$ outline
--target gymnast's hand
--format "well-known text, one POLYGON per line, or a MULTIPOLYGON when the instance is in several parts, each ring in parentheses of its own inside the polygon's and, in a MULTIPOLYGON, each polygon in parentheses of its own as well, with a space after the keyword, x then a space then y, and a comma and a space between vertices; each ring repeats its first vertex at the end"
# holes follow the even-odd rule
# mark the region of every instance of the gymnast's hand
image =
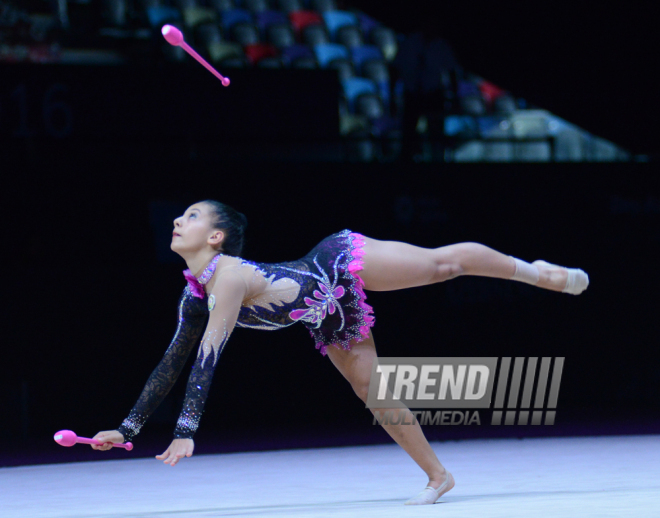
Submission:
POLYGON ((183 456, 190 457, 192 456, 194 448, 194 441, 191 439, 174 439, 166 451, 162 454, 155 457, 160 460, 164 459, 164 463, 174 466, 183 456))
POLYGON ((104 443, 105 444, 99 445, 91 445, 92 449, 104 451, 108 450, 112 448, 112 443, 124 443, 124 437, 119 431, 115 430, 110 430, 106 431, 102 431, 96 434, 93 438, 94 439, 104 443))

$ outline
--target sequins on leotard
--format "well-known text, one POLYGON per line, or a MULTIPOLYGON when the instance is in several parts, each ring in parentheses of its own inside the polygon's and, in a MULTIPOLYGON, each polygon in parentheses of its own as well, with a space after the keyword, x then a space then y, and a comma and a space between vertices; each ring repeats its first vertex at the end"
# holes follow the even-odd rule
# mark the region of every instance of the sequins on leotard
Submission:
MULTIPOLYGON (((247 282, 248 293, 240 308, 235 326, 254 329, 275 330, 300 322, 308 328, 317 348, 325 356, 328 345, 349 349, 351 340, 358 342, 368 337, 368 328, 374 325, 373 309, 365 303, 364 284, 357 272, 362 268, 363 236, 345 230, 325 238, 304 257, 296 261, 277 263, 259 263, 243 259, 236 265, 227 268, 249 268, 253 273, 242 278, 247 282)), ((179 301, 179 322, 176 333, 161 362, 152 373, 134 407, 118 429, 127 441, 135 436, 171 388, 178 377, 187 358, 199 339, 209 316, 208 300, 194 297, 187 285, 179 301)), ((209 329, 200 346, 188 382, 184 404, 174 434, 175 438, 192 438, 198 427, 218 359, 233 329, 223 318, 223 325, 209 329)), ((222 311, 217 305, 211 311, 222 311)))

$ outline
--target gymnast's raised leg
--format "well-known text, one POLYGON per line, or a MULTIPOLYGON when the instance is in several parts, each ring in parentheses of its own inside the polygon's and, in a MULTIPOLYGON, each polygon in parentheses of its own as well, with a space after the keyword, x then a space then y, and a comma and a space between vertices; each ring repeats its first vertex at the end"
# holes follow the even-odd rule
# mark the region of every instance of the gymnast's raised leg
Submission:
POLYGON ((506 255, 480 243, 466 242, 430 249, 395 241, 383 241, 365 237, 363 267, 359 273, 365 284, 364 289, 375 291, 388 291, 432 284, 445 281, 463 275, 482 276, 521 281, 543 288, 577 295, 586 289, 589 282, 587 274, 579 269, 562 267, 539 260, 530 264, 512 256, 506 255))

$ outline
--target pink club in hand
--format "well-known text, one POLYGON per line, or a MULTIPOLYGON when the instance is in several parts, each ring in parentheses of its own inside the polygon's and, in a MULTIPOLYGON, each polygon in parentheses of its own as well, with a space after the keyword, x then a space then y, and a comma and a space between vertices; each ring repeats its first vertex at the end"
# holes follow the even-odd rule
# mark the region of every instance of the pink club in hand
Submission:
MULTIPOLYGON (((70 447, 77 443, 101 445, 106 443, 93 439, 78 437, 72 430, 60 430, 54 436, 54 440, 59 444, 66 447, 70 447)), ((132 443, 128 442, 124 444, 120 443, 112 443, 113 447, 125 448, 128 452, 133 449, 132 443)))
POLYGON ((184 40, 183 35, 179 29, 171 25, 164 25, 161 30, 164 37, 172 46, 180 46, 219 79, 226 88, 230 83, 229 78, 223 76, 219 73, 189 46, 184 40))

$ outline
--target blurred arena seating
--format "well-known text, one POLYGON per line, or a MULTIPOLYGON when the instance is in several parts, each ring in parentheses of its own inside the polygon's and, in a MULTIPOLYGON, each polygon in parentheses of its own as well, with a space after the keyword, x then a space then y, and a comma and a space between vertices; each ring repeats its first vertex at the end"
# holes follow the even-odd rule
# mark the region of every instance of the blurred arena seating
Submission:
MULTIPOLYGON (((396 61, 400 45, 407 39, 363 13, 350 8, 350 3, 331 0, 101 0, 70 0, 30 2, 41 7, 41 12, 28 12, 17 2, 0 0, 0 62, 120 63, 157 52, 160 60, 193 63, 181 48, 169 45, 160 35, 162 24, 172 24, 179 28, 197 51, 221 71, 233 68, 308 69, 336 69, 342 87, 338 107, 340 118, 339 134, 349 143, 347 160, 386 161, 399 158, 403 131, 405 73, 397 69, 396 61)), ((435 80, 441 84, 440 107, 415 114, 414 127, 420 146, 413 158, 418 161, 537 161, 628 160, 629 154, 607 141, 597 138, 542 109, 527 106, 525 102, 486 80, 463 70, 459 65, 438 63, 435 80)))

